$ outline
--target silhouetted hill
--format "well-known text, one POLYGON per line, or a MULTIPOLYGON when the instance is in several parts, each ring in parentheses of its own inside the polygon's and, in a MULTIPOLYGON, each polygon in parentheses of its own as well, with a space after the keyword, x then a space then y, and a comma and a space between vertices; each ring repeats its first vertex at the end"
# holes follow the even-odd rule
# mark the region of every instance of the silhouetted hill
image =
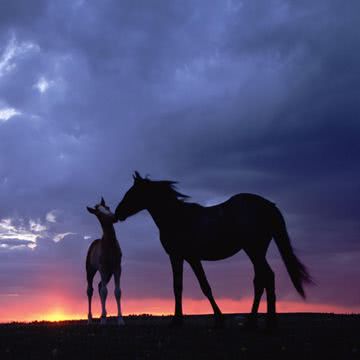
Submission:
MULTIPOLYGON (((167 327, 170 317, 145 315, 125 317, 127 326, 120 328, 115 325, 115 319, 110 319, 110 324, 105 326, 96 325, 88 326, 85 320, 77 321, 65 321, 57 323, 37 322, 28 324, 14 323, 0 325, 0 359, 89 359, 240 359, 356 359, 360 359, 360 315, 347 315, 301 313, 297 314, 279 314, 280 327, 276 332, 269 334, 262 330, 247 332, 241 328, 243 316, 236 314, 226 315, 226 326, 222 329, 213 329, 212 324, 212 317, 207 315, 187 316, 183 329, 171 329, 167 327)), ((265 318, 260 314, 260 321, 265 318)))

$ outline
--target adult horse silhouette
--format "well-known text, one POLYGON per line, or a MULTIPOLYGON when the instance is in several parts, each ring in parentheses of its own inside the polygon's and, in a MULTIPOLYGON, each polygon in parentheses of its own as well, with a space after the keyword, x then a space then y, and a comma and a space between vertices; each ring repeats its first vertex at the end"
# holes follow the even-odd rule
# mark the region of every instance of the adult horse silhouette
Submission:
POLYGON ((117 239, 113 224, 117 222, 117 218, 110 210, 102 197, 100 204, 99 203, 93 208, 87 207, 88 211, 96 216, 100 223, 103 231, 102 238, 93 241, 89 247, 86 259, 87 286, 88 306, 88 322, 92 323, 91 303, 93 292, 93 279, 97 271, 100 271, 101 280, 98 287, 102 307, 101 324, 106 324, 106 311, 105 304, 108 292, 106 286, 113 275, 114 277, 115 289, 114 294, 116 299, 118 311, 118 318, 117 320, 119 325, 124 325, 124 321, 122 317, 120 300, 121 294, 120 286, 121 264, 122 253, 117 239))
POLYGON ((300 295, 305 298, 303 283, 312 281, 305 267, 294 254, 287 231, 284 219, 275 204, 257 195, 244 193, 235 195, 228 200, 215 206, 204 207, 199 204, 184 202, 189 197, 178 192, 175 187, 176 181, 153 181, 147 178, 142 178, 136 171, 133 176, 134 181, 133 185, 116 208, 115 215, 121 221, 138 212, 147 209, 160 231, 160 240, 165 250, 169 255, 173 273, 173 285, 175 300, 175 315, 172 320, 172 326, 181 326, 183 318, 182 305, 183 260, 189 263, 197 278, 204 294, 210 302, 215 316, 215 325, 221 326, 223 320, 223 316, 213 297, 211 289, 200 260, 219 260, 227 258, 235 254, 242 249, 246 252, 253 264, 255 273, 254 282, 254 298, 251 313, 246 322, 247 327, 257 327, 257 313, 261 297, 265 288, 267 296, 267 328, 276 327, 276 311, 275 282, 274 273, 266 260, 266 254, 270 241, 274 238, 293 284, 300 295))

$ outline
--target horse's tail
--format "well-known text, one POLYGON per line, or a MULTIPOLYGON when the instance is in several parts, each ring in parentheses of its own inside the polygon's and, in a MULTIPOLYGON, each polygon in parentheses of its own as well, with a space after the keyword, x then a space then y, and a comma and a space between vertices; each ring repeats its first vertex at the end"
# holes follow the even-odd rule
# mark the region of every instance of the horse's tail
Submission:
POLYGON ((280 211, 275 207, 275 211, 273 234, 274 238, 281 255, 291 279, 294 286, 300 295, 304 298, 306 297, 305 292, 303 286, 304 283, 314 283, 308 271, 295 254, 293 249, 291 243, 287 230, 286 226, 285 221, 280 211))

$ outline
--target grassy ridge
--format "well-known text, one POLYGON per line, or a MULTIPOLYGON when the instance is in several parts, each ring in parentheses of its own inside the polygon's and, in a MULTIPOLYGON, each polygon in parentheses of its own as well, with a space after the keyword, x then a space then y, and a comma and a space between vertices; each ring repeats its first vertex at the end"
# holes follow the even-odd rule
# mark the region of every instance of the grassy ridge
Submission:
MULTIPOLYGON (((226 315, 226 326, 222 329, 213 329, 211 316, 187 316, 182 329, 168 329, 169 317, 143 316, 129 316, 125 318, 127 326, 122 328, 116 327, 114 319, 110 319, 109 325, 101 326, 97 324, 88 327, 85 321, 67 321, 56 323, 42 322, 26 324, 13 323, 0 325, 0 360, 15 359, 127 359, 250 359, 254 358, 265 359, 360 359, 360 315, 308 314, 280 314, 279 329, 271 335, 260 329, 255 332, 245 332, 241 326, 243 317, 235 314, 226 315)), ((260 328, 263 324, 264 316, 260 315, 260 328)))

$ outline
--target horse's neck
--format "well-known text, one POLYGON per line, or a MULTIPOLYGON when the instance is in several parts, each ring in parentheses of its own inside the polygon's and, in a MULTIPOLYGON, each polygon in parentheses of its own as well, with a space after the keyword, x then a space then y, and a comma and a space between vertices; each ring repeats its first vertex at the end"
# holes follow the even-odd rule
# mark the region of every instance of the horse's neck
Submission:
POLYGON ((181 201, 172 199, 168 201, 163 201, 155 202, 147 208, 154 221, 159 229, 163 228, 166 226, 170 226, 175 221, 179 214, 180 209, 183 204, 181 201))

